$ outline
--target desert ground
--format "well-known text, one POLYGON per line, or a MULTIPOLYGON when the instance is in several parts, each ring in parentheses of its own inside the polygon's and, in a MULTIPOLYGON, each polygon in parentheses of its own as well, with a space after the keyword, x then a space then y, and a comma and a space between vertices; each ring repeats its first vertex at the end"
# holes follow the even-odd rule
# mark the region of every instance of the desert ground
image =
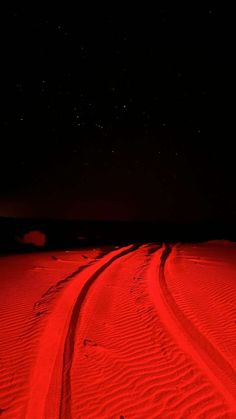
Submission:
POLYGON ((0 256, 0 415, 2 419, 11 419, 138 418, 174 418, 236 418, 236 244, 228 241, 211 241, 202 243, 176 244, 132 244, 124 247, 96 248, 86 248, 78 250, 52 251, 15 255, 0 256))

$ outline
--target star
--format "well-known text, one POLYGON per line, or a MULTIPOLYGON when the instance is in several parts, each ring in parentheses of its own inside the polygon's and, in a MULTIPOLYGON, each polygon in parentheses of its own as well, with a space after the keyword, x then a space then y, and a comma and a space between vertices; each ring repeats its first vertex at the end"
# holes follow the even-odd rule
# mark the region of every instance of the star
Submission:
POLYGON ((100 124, 95 124, 96 127, 100 129, 101 129, 105 128, 100 124))

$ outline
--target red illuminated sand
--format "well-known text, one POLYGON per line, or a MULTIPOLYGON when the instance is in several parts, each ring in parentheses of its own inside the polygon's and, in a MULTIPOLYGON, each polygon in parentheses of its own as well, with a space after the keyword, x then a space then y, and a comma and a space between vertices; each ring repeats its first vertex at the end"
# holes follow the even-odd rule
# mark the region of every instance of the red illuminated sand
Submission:
POLYGON ((104 253, 99 249, 0 257, 0 418, 55 419, 86 418, 236 418, 236 245, 228 242, 210 242, 197 245, 155 245, 129 246, 104 253))

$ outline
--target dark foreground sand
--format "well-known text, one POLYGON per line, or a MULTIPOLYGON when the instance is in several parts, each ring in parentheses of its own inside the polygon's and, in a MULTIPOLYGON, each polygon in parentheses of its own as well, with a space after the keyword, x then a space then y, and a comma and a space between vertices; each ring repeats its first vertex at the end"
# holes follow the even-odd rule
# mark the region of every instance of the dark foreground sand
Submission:
POLYGON ((197 245, 133 245, 105 252, 97 249, 12 256, 0 257, 0 417, 13 419, 128 418, 236 418, 236 245, 228 242, 209 242, 197 245))

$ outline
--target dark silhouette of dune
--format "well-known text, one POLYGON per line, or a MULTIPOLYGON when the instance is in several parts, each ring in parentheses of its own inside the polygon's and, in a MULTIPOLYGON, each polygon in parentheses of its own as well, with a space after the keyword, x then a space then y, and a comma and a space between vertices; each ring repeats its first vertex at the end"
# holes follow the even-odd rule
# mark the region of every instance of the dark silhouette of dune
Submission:
POLYGON ((174 242, 194 242, 223 239, 236 240, 236 225, 224 223, 216 222, 174 223, 160 222, 148 222, 142 221, 138 222, 120 221, 73 220, 39 219, 8 218, 1 217, 0 220, 0 252, 19 252, 34 251, 41 247, 48 249, 54 249, 75 248, 87 246, 96 246, 106 244, 115 244, 119 245, 135 242, 161 242, 165 241, 174 242))

